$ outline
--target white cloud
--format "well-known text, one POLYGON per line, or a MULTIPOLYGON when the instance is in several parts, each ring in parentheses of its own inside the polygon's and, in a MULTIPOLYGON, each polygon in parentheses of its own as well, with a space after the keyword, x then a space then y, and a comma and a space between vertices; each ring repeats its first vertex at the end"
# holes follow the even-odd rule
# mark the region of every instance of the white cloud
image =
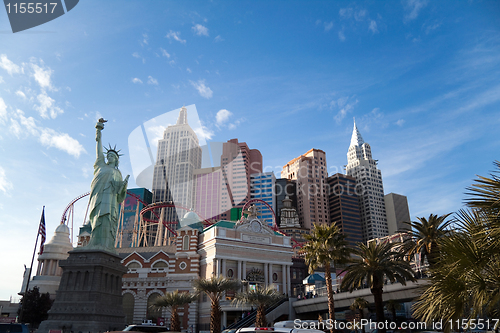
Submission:
POLYGON ((396 123, 396 125, 401 126, 405 123, 405 120, 403 119, 399 119, 396 123))
POLYGON ((144 82, 138 78, 133 78, 132 81, 133 83, 137 84, 141 84, 144 82))
POLYGON ((422 9, 427 5, 428 1, 426 0, 407 0, 405 6, 406 15, 405 16, 405 20, 409 21, 417 18, 421 9, 422 9))
POLYGON ((17 65, 10 61, 5 54, 1 54, 3 55, 0 55, 0 67, 7 71, 9 75, 12 75, 14 73, 19 73, 21 70, 21 68, 17 65))
POLYGON ((221 42, 225 40, 219 35, 217 35, 214 40, 216 42, 221 42))
POLYGON ((216 124, 218 127, 224 125, 229 119, 232 115, 233 114, 229 111, 225 109, 222 109, 218 111, 216 115, 216 124))
POLYGON ((5 193, 7 193, 7 191, 12 189, 13 188, 13 184, 7 180, 7 177, 5 171, 1 166, 0 169, 0 190, 4 192, 5 193))
POLYGON ((211 140, 214 134, 214 132, 202 125, 201 126, 194 129, 194 131, 198 137, 199 140, 203 139, 207 140, 211 140))
POLYGON ((367 14, 367 10, 366 9, 362 9, 360 10, 356 12, 355 11, 354 17, 356 21, 362 21, 366 15, 367 14))
POLYGON ((345 33, 344 35, 344 31, 343 29, 339 31, 338 34, 340 41, 342 41, 342 42, 346 40, 345 33))
POLYGON ((164 49, 160 47, 160 50, 162 54, 162 56, 164 56, 168 58, 170 58, 171 55, 164 49))
POLYGON ((51 76, 53 72, 50 68, 44 69, 35 64, 31 64, 32 67, 34 71, 33 75, 35 79, 42 89, 46 88, 50 90, 53 90, 51 83, 51 76))
POLYGON ((131 55, 134 57, 142 60, 143 63, 147 62, 145 61, 147 60, 138 53, 139 52, 135 52, 131 55))
POLYGON ((333 21, 329 22, 330 23, 326 22, 324 24, 324 30, 327 31, 331 30, 333 27, 333 21))
POLYGON ((201 79, 196 82, 190 81, 191 85, 197 90, 202 97, 209 99, 212 97, 213 93, 213 92, 209 87, 205 85, 205 80, 201 80, 201 79))
POLYGON ((6 81, 4 81, 2 76, 0 76, 0 83, 4 83, 6 81))
POLYGON ((142 35, 143 37, 142 43, 148 45, 148 40, 149 38, 147 34, 145 33, 142 35))
POLYGON ((147 83, 153 85, 158 85, 158 83, 157 79, 153 78, 152 76, 148 76, 148 80, 147 83))
POLYGON ((372 31, 373 34, 378 33, 378 30, 376 21, 372 20, 371 19, 369 26, 369 30, 372 31))
POLYGON ((3 99, 0 96, 0 121, 3 121, 7 119, 7 106, 3 99))
POLYGON ((10 120, 11 122, 11 126, 10 124, 9 130, 18 138, 20 138, 20 134, 22 133, 22 130, 20 126, 18 121, 14 119, 11 118, 10 120))
POLYGON ((357 98, 356 100, 349 102, 349 97, 341 97, 343 98, 339 98, 336 102, 332 101, 331 106, 336 106, 340 109, 336 115, 335 114, 334 119, 339 125, 341 122, 346 116, 349 113, 354 109, 354 107, 359 101, 357 98))
POLYGON ((42 145, 49 147, 54 147, 78 158, 85 150, 81 144, 75 139, 71 137, 66 133, 59 133, 53 130, 48 128, 43 128, 41 132, 39 139, 42 145))
POLYGON ((19 90, 15 92, 16 95, 24 99, 26 99, 26 97, 25 93, 20 90, 19 90))
POLYGON ((45 91, 42 91, 37 97, 37 99, 40 104, 41 105, 34 105, 34 109, 38 111, 39 112, 41 117, 44 118, 48 119, 50 113, 50 118, 55 119, 59 113, 60 114, 64 113, 64 111, 60 108, 54 105, 55 100, 48 96, 45 91))
POLYGON ((181 43, 185 44, 186 42, 186 40, 182 40, 180 37, 180 32, 175 32, 171 30, 170 30, 168 34, 165 37, 171 40, 172 39, 173 39, 181 43))
POLYGON ((434 30, 435 30, 441 26, 441 23, 435 23, 431 25, 424 25, 425 27, 425 33, 428 34, 432 32, 434 30))
POLYGON ((191 28, 196 35, 201 36, 209 36, 208 30, 209 29, 204 26, 199 24, 197 24, 191 28))
POLYGON ((353 10, 352 8, 341 8, 339 11, 339 15, 343 18, 350 18, 352 16, 353 10))
POLYGON ((192 73, 192 70, 190 68, 186 68, 186 70, 188 73, 192 73))

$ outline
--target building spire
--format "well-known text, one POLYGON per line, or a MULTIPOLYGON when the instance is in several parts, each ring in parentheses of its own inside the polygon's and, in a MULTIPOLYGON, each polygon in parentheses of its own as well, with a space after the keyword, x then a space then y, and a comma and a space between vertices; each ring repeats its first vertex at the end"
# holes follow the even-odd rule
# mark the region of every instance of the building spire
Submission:
POLYGON ((187 108, 184 106, 183 106, 180 111, 177 121, 176 125, 188 124, 187 117, 187 108))
POLYGON ((354 117, 354 123, 353 132, 352 134, 350 146, 359 146, 363 145, 364 141, 356 125, 354 117))

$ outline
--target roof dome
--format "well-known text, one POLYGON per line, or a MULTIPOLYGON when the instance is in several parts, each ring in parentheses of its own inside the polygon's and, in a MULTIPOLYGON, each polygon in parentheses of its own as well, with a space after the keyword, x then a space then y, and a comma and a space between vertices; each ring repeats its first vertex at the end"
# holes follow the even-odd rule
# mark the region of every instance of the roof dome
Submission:
POLYGON ((188 211, 181 220, 180 223, 180 227, 182 227, 197 223, 201 221, 201 219, 195 212, 191 211, 188 211))
POLYGON ((74 250, 70 240, 70 231, 69 227, 65 224, 61 224, 57 226, 53 236, 44 246, 44 251, 39 257, 39 259, 66 259, 68 255, 68 251, 74 250))

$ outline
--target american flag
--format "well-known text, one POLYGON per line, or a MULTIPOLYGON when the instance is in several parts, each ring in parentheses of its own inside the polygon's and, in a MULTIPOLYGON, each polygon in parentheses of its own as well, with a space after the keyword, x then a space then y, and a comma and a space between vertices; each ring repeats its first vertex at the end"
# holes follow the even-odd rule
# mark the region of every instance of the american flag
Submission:
POLYGON ((43 252, 44 245, 46 238, 45 218, 44 213, 44 207, 43 209, 39 227, 38 234, 41 235, 40 254, 44 253, 43 252))

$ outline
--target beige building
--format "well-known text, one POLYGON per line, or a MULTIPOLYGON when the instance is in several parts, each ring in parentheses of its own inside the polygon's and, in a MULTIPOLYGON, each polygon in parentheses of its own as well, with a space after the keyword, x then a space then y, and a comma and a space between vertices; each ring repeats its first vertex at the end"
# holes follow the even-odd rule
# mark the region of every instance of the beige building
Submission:
POLYGON ((69 251, 73 250, 73 247, 70 241, 70 231, 67 225, 63 224, 58 225, 52 238, 49 242, 45 243, 43 253, 38 256, 38 267, 35 275, 29 285, 29 289, 33 289, 34 287, 38 287, 41 294, 49 293, 51 298, 54 299, 62 276, 62 270, 59 266, 59 261, 68 259, 69 251))
POLYGON ((281 177, 297 181, 297 207, 300 223, 302 228, 310 229, 314 223, 328 223, 329 219, 328 196, 325 190, 327 175, 326 155, 324 151, 317 149, 310 149, 308 152, 292 160, 286 164, 281 172, 281 177))

